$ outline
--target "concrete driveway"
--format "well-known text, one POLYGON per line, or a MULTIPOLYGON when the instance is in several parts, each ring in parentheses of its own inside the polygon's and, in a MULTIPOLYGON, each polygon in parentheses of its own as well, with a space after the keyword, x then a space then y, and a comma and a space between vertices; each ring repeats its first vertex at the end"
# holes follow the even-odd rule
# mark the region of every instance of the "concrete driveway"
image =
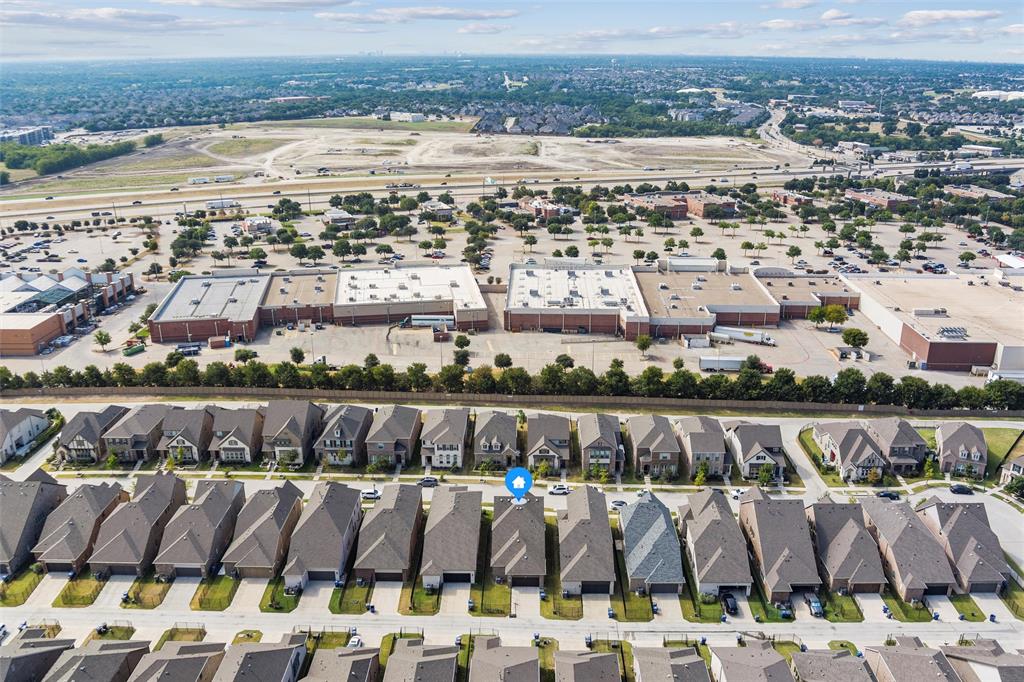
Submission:
POLYGON ((878 623, 889 622, 889 620, 883 611, 884 601, 881 595, 876 593, 855 593, 854 597, 864 617, 864 622, 871 623, 871 622, 878 623))
POLYGON ((95 606, 110 608, 115 607, 121 604, 123 593, 128 591, 135 580, 137 576, 125 575, 114 575, 107 580, 94 603, 95 606))
POLYGON ((603 594, 582 594, 583 610, 583 619, 590 621, 599 621, 602 619, 609 621, 607 610, 610 606, 610 596, 603 594))
POLYGON ((741 624, 754 624, 755 622, 752 612, 749 605, 749 598, 741 592, 735 591, 732 593, 737 603, 738 611, 737 615, 727 615, 728 621, 726 622, 741 624))
POLYGON ((334 581, 309 581, 302 593, 294 613, 315 616, 323 616, 329 613, 329 604, 334 588, 334 581))
POLYGON ((930 595, 926 598, 926 602, 931 612, 939 614, 939 619, 944 622, 953 623, 959 621, 959 613, 947 597, 943 595, 930 595))
POLYGON ((523 586, 511 586, 511 597, 512 607, 517 616, 525 618, 540 617, 540 589, 537 587, 523 586))
POLYGON ((259 605, 267 586, 267 581, 261 578, 242 578, 231 603, 225 612, 232 613, 239 613, 260 614, 259 605))
POLYGON ((439 613, 442 614, 463 614, 468 612, 468 601, 471 595, 471 587, 470 583, 445 583, 442 588, 439 613))
POLYGON ((401 596, 402 583, 397 581, 380 581, 375 583, 371 597, 371 602, 374 606, 377 612, 386 615, 393 615, 397 614, 401 596))
POLYGON ((51 606, 53 602, 63 589, 67 582, 66 575, 62 573, 46 573, 42 578, 40 582, 29 596, 25 604, 26 607, 47 607, 51 606))
POLYGON ((996 617, 997 622, 1012 622, 1016 619, 1013 614, 999 596, 994 593, 974 593, 971 596, 978 605, 987 620, 993 613, 996 617))
POLYGON ((191 601, 197 589, 201 579, 197 577, 178 577, 172 583, 160 608, 166 608, 173 609, 177 611, 188 610, 191 608, 191 601))
POLYGON ((660 612, 654 616, 656 621, 661 620, 669 622, 683 622, 682 609, 680 603, 679 596, 672 594, 657 594, 652 597, 653 602, 657 604, 660 612))

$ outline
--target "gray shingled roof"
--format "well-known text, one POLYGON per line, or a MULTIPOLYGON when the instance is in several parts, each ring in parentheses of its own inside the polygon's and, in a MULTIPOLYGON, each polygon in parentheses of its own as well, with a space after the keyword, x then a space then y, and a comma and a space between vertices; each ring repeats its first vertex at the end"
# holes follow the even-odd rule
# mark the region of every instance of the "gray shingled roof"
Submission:
POLYGON ((692 416, 680 418, 676 423, 684 439, 684 443, 688 441, 691 450, 690 455, 697 453, 715 453, 724 454, 726 450, 724 439, 725 435, 723 427, 717 419, 706 416, 692 416))
POLYGON ((784 658, 774 649, 769 641, 753 639, 748 639, 745 647, 711 647, 712 656, 717 658, 722 664, 723 675, 722 679, 731 682, 793 682, 794 678, 784 658))
POLYGON ((170 441, 180 436, 190 443, 201 449, 203 445, 202 440, 202 434, 205 424, 208 420, 212 422, 212 416, 206 408, 191 408, 169 411, 161 424, 162 434, 157 445, 157 449, 163 451, 168 450, 170 441))
POLYGON ((896 637, 896 646, 883 646, 865 647, 864 654, 869 666, 878 677, 881 671, 887 671, 891 679, 912 681, 925 680, 932 682, 962 682, 960 677, 954 670, 946 656, 939 650, 926 647, 917 637, 896 637))
POLYGON ((469 667, 470 673, 469 682, 539 682, 540 673, 538 648, 529 646, 502 646, 500 638, 496 636, 480 636, 474 639, 473 655, 469 667))
POLYGON ((792 666, 801 682, 874 682, 874 677, 870 671, 864 659, 853 655, 848 650, 809 650, 805 652, 795 652, 792 656, 792 666))
POLYGON ((75 639, 55 639, 46 637, 43 629, 34 627, 30 627, 11 637, 4 646, 0 646, 0 680, 14 682, 25 680, 41 680, 59 659, 64 652, 74 647, 75 639))
POLYGON ((67 497, 47 518, 38 541, 32 551, 38 560, 48 563, 71 563, 81 558, 88 549, 103 513, 113 502, 121 497, 123 488, 117 483, 83 484, 67 497))
POLYGON ((750 585, 753 581, 747 556, 747 546, 739 526, 724 495, 716 489, 708 489, 689 495, 687 504, 679 508, 679 516, 692 551, 696 578, 702 583, 724 585, 750 585))
POLYGON ((372 410, 361 406, 345 404, 332 407, 325 418, 323 431, 318 437, 318 441, 337 439, 342 440, 355 440, 361 430, 364 423, 372 420, 372 410), (340 434, 335 436, 336 430, 340 434))
POLYGON ((641 448, 656 452, 667 452, 680 453, 681 449, 673 431, 671 424, 667 418, 661 415, 641 415, 629 417, 627 424, 634 450, 641 448))
POLYGON ((517 453, 517 421, 516 417, 507 413, 498 411, 482 411, 477 414, 473 441, 475 454, 486 456, 495 455, 497 459, 504 459, 508 454, 517 453), (503 451, 495 454, 491 449, 485 452, 481 449, 481 443, 485 441, 492 443, 502 443, 503 451))
POLYGON ((196 485, 194 501, 178 509, 165 527, 155 564, 179 567, 201 566, 218 562, 221 556, 214 556, 216 541, 226 532, 229 538, 236 521, 236 515, 244 500, 244 488, 242 482, 225 480, 200 480, 196 485))
POLYGON ((57 445, 67 447, 75 438, 80 437, 90 444, 95 446, 104 432, 126 413, 128 408, 116 405, 110 405, 98 412, 90 411, 83 411, 78 413, 64 424, 57 440, 57 445))
POLYGON ((108 682, 127 679, 145 654, 149 653, 149 641, 114 641, 92 640, 75 649, 70 649, 63 652, 46 677, 42 682, 108 682))
POLYGON ((137 476, 135 493, 129 502, 119 505, 101 526, 95 545, 94 551, 89 560, 90 564, 140 564, 146 557, 147 547, 153 534, 159 532, 154 524, 170 509, 178 506, 185 498, 184 482, 169 472, 137 476))
POLYGON ((882 453, 878 445, 865 428, 858 423, 848 422, 833 422, 818 424, 814 428, 820 433, 826 433, 832 437, 839 450, 840 468, 851 466, 856 467, 872 456, 881 457, 882 453))
POLYGON ((999 538, 989 525, 986 509, 984 503, 960 503, 944 502, 933 496, 916 511, 945 547, 963 584, 972 583, 997 583, 1010 579, 1011 570, 1005 559, 999 538))
MULTIPOLYGON (((58 507, 65 497, 67 489, 46 473, 39 470, 32 480, 20 481, 0 480, 0 517, 3 521, 0 525, 0 564, 8 564, 16 560, 20 563, 25 552, 31 549, 38 540, 39 534, 44 526, 43 519, 58 507)), ((18 570, 20 566, 13 566, 13 570, 18 570)))
POLYGON ((613 456, 617 456, 617 449, 621 442, 621 428, 618 417, 609 414, 599 413, 589 413, 577 418, 577 431, 581 450, 585 450, 592 445, 606 445, 612 449, 613 456))
POLYGON ((678 535, 669 510, 656 496, 646 491, 642 496, 621 510, 619 519, 622 534, 626 569, 629 579, 642 579, 649 584, 683 584, 685 581, 681 559, 681 552, 678 535))
POLYGON ((31 408, 20 408, 15 410, 0 409, 0 445, 5 441, 9 432, 24 420, 30 416, 35 416, 43 419, 47 419, 45 411, 31 408))
POLYGON ((554 655, 556 682, 621 682, 617 655, 612 653, 596 653, 589 651, 556 651, 554 655))
POLYGON ((224 655, 224 644, 217 643, 167 641, 160 650, 145 655, 128 682, 189 682, 202 679, 209 679, 220 664, 224 655))
POLYGON ((893 501, 875 497, 867 497, 862 502, 862 508, 876 529, 879 539, 879 544, 888 543, 892 560, 904 586, 910 589, 926 589, 931 585, 950 585, 956 583, 944 551, 922 520, 918 518, 911 506, 903 501, 893 501))
POLYGON ((941 646, 940 648, 951 664, 967 680, 973 679, 967 672, 976 666, 997 672, 1000 682, 1021 682, 1024 678, 1024 652, 1016 652, 1006 651, 996 640, 979 638, 974 640, 973 645, 967 646, 941 646))
POLYGON ((143 435, 147 436, 162 423, 168 413, 174 410, 179 410, 183 408, 157 403, 137 406, 127 413, 102 436, 108 439, 114 438, 131 440, 138 436, 143 435))
POLYGON ((350 649, 346 648, 326 649, 321 648, 315 653, 307 676, 303 678, 303 682, 377 682, 376 672, 378 665, 379 649, 373 648, 350 649))
POLYGON ((282 536, 291 511, 297 502, 301 505, 302 491, 290 481, 285 481, 282 485, 258 491, 249 497, 238 516, 233 540, 222 558, 222 562, 245 568, 269 568, 274 566, 277 548, 282 541, 282 536))
POLYGON ((711 682, 709 671, 703 659, 694 648, 671 648, 633 647, 634 666, 637 672, 637 679, 655 682, 663 680, 674 682, 711 682))
POLYGON ((415 434, 415 428, 421 417, 420 411, 415 408, 402 405, 385 405, 376 412, 371 426, 366 438, 367 442, 383 442, 390 443, 402 439, 412 439, 415 434))
POLYGON ((278 682, 287 679, 291 665, 298 650, 300 663, 305 656, 307 635, 303 633, 290 633, 282 636, 280 642, 249 642, 233 644, 229 647, 220 664, 212 682, 278 682))
POLYGON ((549 413, 535 413, 527 417, 527 439, 528 444, 527 451, 532 452, 544 445, 561 456, 568 457, 568 446, 561 446, 554 444, 553 440, 569 442, 570 436, 570 422, 568 418, 561 415, 549 413))
POLYGON ((261 435, 263 408, 254 409, 246 408, 230 409, 217 406, 213 406, 209 408, 213 416, 212 431, 213 435, 208 448, 212 450, 220 450, 223 442, 232 437, 247 445, 255 443, 261 435), (218 438, 217 433, 224 434, 218 438))
POLYGON ((400 639, 395 640, 394 649, 388 659, 384 682, 452 682, 456 672, 459 647, 443 645, 425 645, 421 639, 400 639))
POLYGON ((457 445, 462 446, 465 442, 468 428, 469 408, 446 408, 428 410, 425 415, 423 427, 420 436, 421 440, 437 443, 457 445))
POLYGON ((323 413, 323 409, 310 401, 300 400, 281 399, 269 401, 266 409, 263 430, 264 437, 273 437, 285 430, 289 431, 301 439, 312 437, 318 434, 308 433, 309 428, 323 413))
POLYGON ((972 454, 978 454, 982 463, 986 462, 988 447, 983 433, 980 428, 966 422, 944 422, 937 427, 935 432, 936 444, 939 456, 958 457, 962 448, 972 454))
POLYGON ((585 485, 575 489, 567 497, 567 509, 558 513, 560 569, 562 582, 614 582, 616 575, 608 513, 604 494, 591 486, 585 485))
POLYGON ((745 505, 748 509, 750 521, 756 532, 752 541, 760 545, 761 570, 766 586, 773 592, 791 592, 793 587, 818 586, 821 582, 817 570, 814 551, 802 503, 799 499, 771 499, 756 485, 748 490, 741 499, 741 516, 745 505))
POLYGON ((331 481, 323 481, 316 484, 293 531, 286 565, 284 571, 285 575, 300 575, 306 571, 334 571, 345 563, 342 555, 344 537, 353 515, 361 515, 361 500, 359 491, 344 484, 331 481))
POLYGON ((875 436, 881 449, 886 452, 893 447, 924 447, 926 443, 921 435, 904 419, 897 417, 889 417, 870 420, 866 423, 868 428, 875 436))
POLYGON ((495 496, 494 501, 494 513, 491 530, 491 567, 504 566, 505 573, 510 576, 544 576, 546 572, 544 499, 531 494, 526 494, 523 504, 514 504, 512 496, 495 496))
POLYGON ((420 571, 421 575, 430 576, 441 575, 446 572, 476 572, 477 565, 481 519, 482 492, 470 490, 467 486, 444 485, 434 490, 424 530, 424 543, 420 571))
POLYGON ((780 426, 771 424, 756 424, 741 422, 732 427, 732 431, 738 441, 741 461, 745 462, 763 450, 779 449, 783 448, 783 441, 780 426))
POLYGON ((886 578, 882 567, 877 544, 864 525, 863 512, 859 504, 851 503, 834 503, 829 501, 815 503, 810 507, 818 556, 826 572, 832 580, 846 580, 850 585, 863 584, 885 584, 886 578))
POLYGON ((404 571, 410 568, 412 558, 410 554, 411 537, 416 527, 417 518, 421 507, 421 490, 419 486, 406 484, 390 484, 381 487, 382 496, 365 515, 359 532, 357 556, 355 563, 355 570, 372 570, 380 572, 391 572, 404 571))

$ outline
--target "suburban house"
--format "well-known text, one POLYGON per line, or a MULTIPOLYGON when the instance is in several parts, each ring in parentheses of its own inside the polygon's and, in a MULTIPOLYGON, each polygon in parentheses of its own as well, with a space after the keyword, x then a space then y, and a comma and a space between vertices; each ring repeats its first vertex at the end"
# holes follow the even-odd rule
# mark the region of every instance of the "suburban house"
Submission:
POLYGON ((155 449, 160 457, 173 457, 177 464, 198 464, 205 456, 212 437, 213 414, 204 407, 173 410, 166 415, 161 426, 162 434, 155 449))
POLYGON ((687 503, 679 507, 678 514, 681 532, 686 549, 686 558, 690 563, 697 593, 717 595, 726 592, 739 592, 745 595, 750 595, 753 580, 747 555, 747 546, 743 535, 724 494, 716 489, 707 489, 687 496, 687 503))
POLYGON ((316 459, 320 463, 335 466, 350 466, 366 463, 366 437, 373 420, 373 412, 368 408, 352 405, 341 405, 331 408, 324 420, 324 428, 315 441, 314 448, 316 459))
POLYGON ((681 455, 681 448, 668 419, 661 415, 642 415, 631 417, 626 421, 631 443, 634 471, 638 476, 673 477, 678 474, 681 455))
POLYGON ((685 582, 678 534, 669 509, 652 493, 645 491, 634 501, 621 510, 619 518, 626 572, 630 591, 644 591, 649 594, 658 593, 682 593, 685 582))
POLYGON ((904 419, 897 417, 890 417, 865 421, 865 427, 877 444, 893 472, 897 474, 908 474, 920 469, 928 452, 927 444, 921 435, 904 419))
POLYGON ((896 636, 894 646, 870 646, 863 648, 864 658, 878 682, 902 682, 906 680, 921 680, 926 675, 930 682, 964 682, 945 655, 941 650, 926 647, 918 637, 896 636))
POLYGON ((76 682, 82 680, 109 680, 109 682, 126 682, 143 657, 149 652, 150 643, 146 641, 117 641, 96 639, 89 641, 78 647, 63 651, 45 678, 47 682, 76 682))
POLYGON ((942 646, 940 649, 954 669, 965 682, 979 682, 983 680, 991 680, 1001 682, 1009 682, 1015 679, 1021 679, 1024 674, 1024 652, 1006 651, 995 639, 977 638, 971 644, 942 646))
POLYGON ((796 682, 785 658, 773 648, 771 641, 760 639, 748 639, 743 647, 724 647, 714 646, 710 647, 711 662, 710 667, 715 682, 753 682, 757 681, 786 682, 796 682))
POLYGON ((255 409, 246 408, 230 409, 212 405, 209 409, 213 416, 212 437, 208 447, 211 457, 218 461, 229 464, 250 464, 257 461, 262 451, 263 441, 262 437, 265 411, 262 406, 255 409))
POLYGON ((213 682, 240 682, 244 680, 257 679, 261 682, 295 682, 300 678, 302 666, 307 654, 307 634, 303 632, 284 634, 279 642, 250 642, 234 643, 229 647, 213 678, 213 682))
POLYGON ((887 463, 874 439, 863 426, 856 422, 827 422, 813 425, 812 437, 822 453, 823 465, 834 467, 842 480, 849 482, 858 482, 868 480, 874 475, 880 480, 887 463))
POLYGON ((86 464, 93 464, 104 460, 107 454, 105 441, 101 437, 113 424, 127 413, 128 408, 111 404, 100 412, 84 411, 78 413, 65 423, 54 445, 55 455, 59 461, 86 464))
POLYGON ((846 649, 824 649, 793 652, 791 662, 797 681, 802 682, 876 682, 864 658, 854 655, 846 649))
POLYGON ((411 462, 414 455, 415 446, 422 428, 421 414, 418 409, 401 405, 386 405, 377 409, 374 415, 372 424, 366 437, 366 448, 368 463, 373 464, 379 462, 386 464, 405 465, 411 462))
POLYGON ((633 647, 633 664, 636 682, 711 682, 709 671, 703 659, 693 647, 656 648, 652 647, 633 647))
POLYGON ((107 453, 112 454, 122 463, 133 463, 150 459, 153 455, 162 436, 162 427, 163 421, 169 412, 181 409, 164 404, 145 404, 133 408, 123 416, 102 435, 107 453))
POLYGON ((0 477, 0 529, 0 577, 16 575, 31 562, 33 549, 40 537, 48 515, 60 506, 67 496, 66 487, 39 468, 26 481, 13 481, 0 477))
POLYGON ((433 409, 426 412, 423 426, 420 434, 421 452, 421 460, 424 466, 429 465, 440 468, 461 468, 463 460, 468 428, 469 412, 468 408, 446 408, 444 409, 433 409))
POLYGON ((160 682, 172 680, 203 681, 212 680, 225 654, 225 647, 224 643, 201 642, 167 641, 159 650, 146 654, 138 664, 129 682, 160 682))
POLYGON ((529 467, 536 467, 545 462, 551 469, 557 471, 567 466, 571 456, 570 443, 571 433, 570 420, 562 415, 544 413, 533 413, 527 419, 527 444, 526 451, 527 463, 529 467))
POLYGON ((707 477, 724 477, 728 472, 728 463, 724 429, 717 419, 705 416, 691 416, 677 420, 676 426, 680 434, 682 449, 691 477, 695 476, 701 465, 707 463, 707 477))
POLYGON ((473 440, 473 451, 474 461, 477 466, 488 461, 504 467, 516 466, 520 461, 520 453, 517 441, 517 421, 516 417, 507 413, 498 411, 485 411, 476 413, 475 428, 473 440))
POLYGON ((378 682, 380 674, 379 661, 380 650, 376 648, 351 649, 347 648, 319 648, 315 653, 308 672, 302 682, 337 682, 341 680, 348 682, 378 682))
POLYGON ((241 482, 228 480, 199 480, 197 484, 193 502, 178 509, 165 528, 155 562, 156 574, 172 579, 184 576, 208 579, 216 575, 222 558, 232 539, 238 514, 244 503, 244 487, 241 482))
POLYGON ((17 633, 4 645, 0 648, 0 673, 4 674, 4 681, 27 680, 33 682, 44 679, 49 671, 66 651, 74 649, 75 638, 61 639, 47 637, 47 629, 41 627, 29 627, 17 633))
POLYGON ((519 504, 510 496, 495 496, 490 546, 490 563, 494 578, 515 586, 543 586, 546 573, 544 498, 527 493, 519 504))
POLYGON ((559 650, 554 653, 555 675, 556 682, 620 682, 621 678, 619 668, 618 655, 613 653, 597 653, 589 651, 565 651, 559 650))
POLYGON ((420 486, 406 484, 388 484, 381 488, 382 496, 365 515, 359 534, 354 570, 356 577, 370 582, 379 581, 403 581, 411 577, 415 568, 413 561, 418 536, 423 522, 420 486))
POLYGON ((1016 478, 1024 476, 1024 451, 1012 456, 1008 456, 1001 467, 1000 478, 1000 485, 1006 485, 1012 482, 1016 478))
POLYGON ((185 482, 171 473, 156 473, 137 476, 135 486, 135 492, 130 501, 118 506, 101 525, 88 565, 94 574, 109 575, 131 575, 144 576, 153 565, 165 527, 178 509, 187 502, 185 482))
POLYGON ((0 464, 4 464, 11 458, 25 455, 37 437, 49 427, 49 420, 45 412, 40 410, 28 408, 21 408, 16 410, 10 410, 0 409, 0 464))
POLYGON ((435 200, 428 200, 420 204, 419 209, 423 212, 433 213, 437 220, 447 220, 451 219, 454 210, 452 206, 441 201, 435 200))
POLYGON ((393 651, 388 659, 383 682, 454 682, 457 669, 457 659, 461 647, 450 645, 425 645, 422 639, 395 638, 393 651))
POLYGON ((338 581, 344 576, 363 515, 359 490, 338 482, 322 481, 315 486, 292 533, 288 557, 283 573, 286 589, 299 590, 304 589, 309 581, 338 581))
POLYGON ((815 544, 822 575, 831 591, 875 593, 880 593, 887 584, 886 577, 882 567, 878 547, 870 533, 866 529, 860 505, 855 503, 836 503, 828 499, 809 505, 805 510, 815 544))
POLYGON ((257 491, 248 498, 237 517, 233 538, 222 558, 225 575, 241 578, 271 579, 278 574, 285 560, 293 531, 302 511, 302 492, 293 482, 285 481, 282 485, 257 491))
POLYGON ((80 572, 92 551, 100 526, 119 504, 128 500, 129 496, 116 482, 80 485, 52 512, 47 516, 38 540, 32 550, 34 561, 39 562, 47 572, 80 572))
POLYGON ((482 516, 482 491, 470 491, 467 486, 447 485, 435 488, 425 526, 420 573, 424 587, 438 589, 445 583, 475 583, 482 516))
POLYGON ((738 467, 743 478, 753 479, 758 477, 762 468, 767 465, 772 468, 772 479, 777 480, 783 477, 786 465, 781 428, 777 425, 756 424, 740 422, 730 425, 725 439, 733 461, 738 467))
POLYGON ((592 486, 584 485, 573 490, 566 498, 566 509, 558 512, 557 517, 561 581, 562 589, 572 595, 584 593, 612 594, 616 577, 615 561, 607 507, 604 494, 592 486))
POLYGON ((531 646, 502 646, 500 637, 492 635, 488 636, 478 635, 473 639, 473 652, 469 667, 470 672, 468 682, 540 682, 540 666, 538 648, 531 646))
POLYGON ((949 595, 956 582, 944 550, 909 504, 902 501, 893 501, 875 497, 866 497, 861 504, 866 526, 874 537, 879 547, 884 568, 894 591, 905 601, 920 600, 926 595, 949 595))
POLYGON ((941 472, 983 478, 986 474, 988 451, 987 443, 981 429, 965 422, 944 422, 935 429, 936 450, 941 472))
POLYGON ((958 503, 944 502, 933 496, 916 509, 916 513, 944 549, 961 590, 968 593, 1001 591, 1012 577, 1012 572, 1006 560, 999 538, 989 526, 985 503, 958 503))
POLYGON ((622 472, 625 462, 625 454, 620 423, 617 416, 600 413, 588 413, 577 419, 577 429, 582 460, 582 469, 587 471, 594 467, 612 474, 622 472))
POLYGON ((751 546, 766 598, 773 603, 789 601, 793 593, 804 590, 816 591, 822 585, 815 562, 815 556, 802 503, 800 499, 771 499, 759 487, 754 486, 741 496, 739 522, 751 546))
POLYGON ((300 469, 312 454, 312 445, 314 437, 320 433, 324 410, 319 406, 308 401, 283 399, 269 401, 266 410, 263 428, 263 450, 267 456, 282 464, 286 464, 300 469))

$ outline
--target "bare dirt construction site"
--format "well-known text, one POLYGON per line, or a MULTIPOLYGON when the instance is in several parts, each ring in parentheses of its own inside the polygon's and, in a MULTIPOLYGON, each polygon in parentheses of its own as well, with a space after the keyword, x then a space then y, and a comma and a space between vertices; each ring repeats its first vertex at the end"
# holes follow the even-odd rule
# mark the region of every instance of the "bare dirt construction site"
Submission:
MULTIPOLYGON (((237 124, 220 127, 179 128, 163 130, 166 143, 57 176, 29 179, 8 186, 0 194, 6 198, 29 195, 158 190, 188 184, 189 178, 231 175, 234 180, 221 186, 251 185, 320 176, 351 179, 388 174, 425 177, 490 176, 505 182, 538 174, 547 179, 573 180, 576 173, 619 175, 647 171, 716 172, 807 161, 798 153, 774 149, 755 139, 708 137, 595 140, 571 137, 478 134, 471 131, 474 119, 409 123, 355 117, 237 124)), ((75 141, 84 143, 109 141, 98 135, 82 135, 75 141)))

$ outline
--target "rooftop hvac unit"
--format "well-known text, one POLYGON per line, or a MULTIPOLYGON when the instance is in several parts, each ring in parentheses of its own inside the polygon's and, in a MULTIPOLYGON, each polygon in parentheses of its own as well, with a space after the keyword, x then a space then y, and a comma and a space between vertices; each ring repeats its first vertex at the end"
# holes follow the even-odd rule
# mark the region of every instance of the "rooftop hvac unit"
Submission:
POLYGON ((200 302, 199 299, 192 299, 190 302, 191 305, 199 305, 200 302))
POLYGON ((604 296, 610 295, 610 291, 611 290, 606 287, 600 287, 599 291, 601 295, 606 295, 604 296))
POLYGON ((376 283, 371 282, 370 284, 369 282, 369 288, 373 289, 378 287, 377 286, 376 283))
POLYGON ((211 282, 207 281, 203 281, 205 282, 202 282, 201 286, 205 288, 205 287, 209 287, 211 286, 211 282))
POLYGON ((318 282, 322 282, 325 281, 323 276, 321 275, 317 275, 317 278, 316 278, 318 282))
POLYGON ((449 284, 451 288, 457 288, 459 287, 459 283, 456 281, 452 280, 449 284))
POLYGON ((404 283, 400 283, 397 287, 401 290, 407 290, 408 288, 406 284, 404 283))
POLYGON ((680 300, 680 296, 677 294, 673 294, 668 298, 671 300, 680 300))
POLYGON ((628 300, 627 298, 623 297, 619 299, 621 305, 627 305, 629 301, 628 300))
POLYGON ((610 278, 614 276, 612 271, 610 270, 605 270, 604 273, 605 276, 609 278, 610 278))
POLYGON ((284 276, 283 279, 283 281, 287 283, 291 282, 291 278, 288 276, 284 276))
POLYGON ((377 294, 372 293, 368 296, 371 300, 375 300, 378 298, 377 294))
POLYGON ((809 287, 810 286, 816 286, 816 281, 811 280, 811 281, 808 282, 809 287))
POLYGON ((317 292, 323 292, 323 288, 319 286, 315 286, 314 289, 317 292))
POLYGON ((703 275, 697 275, 696 277, 697 281, 703 282, 707 281, 705 276, 703 275))
POLYGON ((526 275, 529 276, 534 276, 534 271, 532 270, 526 270, 526 275))
POLYGON ((568 278, 573 279, 574 279, 578 276, 574 270, 569 270, 567 274, 568 278))
POLYGON ((741 285, 738 283, 732 283, 729 288, 733 291, 738 291, 742 289, 741 285))
POLYGON ((258 283, 259 281, 259 280, 255 278, 251 278, 251 279, 247 280, 252 283, 258 283))
POLYGON ((693 290, 702 290, 702 286, 699 282, 696 282, 692 283, 691 288, 693 290))
POLYGON ((788 287, 793 287, 795 286, 794 282, 790 281, 788 281, 787 284, 788 287))
POLYGON ((299 300, 296 298, 297 299, 292 299, 292 304, 297 306, 299 304, 299 300))
POLYGON ((238 299, 234 297, 229 297, 227 300, 228 303, 237 303, 238 301, 238 299))
POLYGON ((347 298, 349 302, 356 302, 356 298, 352 296, 351 296, 347 298))
POLYGON ((772 287, 773 285, 774 284, 770 281, 766 281, 765 284, 768 287, 772 287))
POLYGON ((437 294, 435 294, 434 299, 437 300, 442 300, 443 298, 443 296, 439 293, 437 294))
POLYGON ((415 273, 411 273, 410 275, 410 279, 418 280, 420 278, 419 274, 415 273))
POLYGON ((677 304, 672 304, 671 303, 670 308, 674 310, 679 308, 677 304))
POLYGON ((281 295, 287 294, 287 288, 281 287, 279 289, 279 294, 283 294, 281 295))
POLYGON ((422 295, 421 292, 413 292, 413 294, 412 294, 414 298, 421 298, 422 295))

